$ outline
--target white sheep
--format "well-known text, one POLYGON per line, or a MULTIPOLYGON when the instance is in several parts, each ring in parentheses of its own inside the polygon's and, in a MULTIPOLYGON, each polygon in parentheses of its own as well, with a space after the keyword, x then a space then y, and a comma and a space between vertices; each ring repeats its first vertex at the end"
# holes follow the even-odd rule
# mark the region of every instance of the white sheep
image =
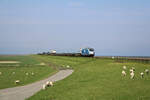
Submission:
POLYGON ((53 86, 53 82, 50 81, 49 84, 50 82, 50 86, 53 86))
POLYGON ((142 71, 140 74, 142 79, 143 77, 144 79, 144 73, 142 71))
POLYGON ((147 69, 145 69, 145 73, 148 75, 149 74, 149 70, 147 69))
POLYGON ((46 88, 46 84, 43 84, 42 89, 45 90, 46 88))
POLYGON ((127 69, 126 66, 123 66, 123 69, 126 70, 127 69))
POLYGON ((31 74, 34 75, 33 71, 31 74))
POLYGON ((112 56, 112 60, 113 59, 116 57, 112 56))
POLYGON ((27 72, 26 75, 29 75, 27 72))
POLYGON ((0 75, 2 75, 2 72, 0 72, 0 75))
POLYGON ((48 87, 53 86, 53 82, 49 81, 47 81, 46 84, 43 84, 42 89, 45 90, 47 86, 48 87))
POLYGON ((16 80, 15 83, 15 84, 19 84, 20 82, 20 80, 16 80))
POLYGON ((46 84, 47 87, 52 86, 53 86, 53 82, 49 81, 47 81, 46 84))
POLYGON ((135 71, 135 69, 136 68, 132 67, 132 70, 135 71))
POLYGON ((15 74, 15 72, 12 72, 12 74, 15 74))
POLYGON ((134 72, 131 72, 130 75, 131 77, 129 78, 134 79, 134 74, 135 76, 134 72))
POLYGON ((48 87, 50 86, 50 82, 48 80, 46 83, 47 88, 48 87))
POLYGON ((129 73, 133 73, 134 72, 133 69, 128 70, 131 72, 129 73))
POLYGON ((70 68, 70 66, 68 65, 65 67, 70 68))
POLYGON ((123 69, 122 74, 124 76, 126 76, 126 73, 123 69))

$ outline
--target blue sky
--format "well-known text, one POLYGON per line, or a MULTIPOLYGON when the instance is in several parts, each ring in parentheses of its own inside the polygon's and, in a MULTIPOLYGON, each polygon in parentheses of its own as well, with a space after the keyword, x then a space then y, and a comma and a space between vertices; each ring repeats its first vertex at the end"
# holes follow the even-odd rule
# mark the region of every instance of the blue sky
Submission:
POLYGON ((74 52, 78 51, 82 47, 91 47, 95 48, 96 54, 99 55, 111 55, 134 56, 150 56, 150 12, 150 0, 52 0, 0 0, 0 54, 28 54, 46 51, 48 51, 51 49, 55 49, 59 52, 74 52))

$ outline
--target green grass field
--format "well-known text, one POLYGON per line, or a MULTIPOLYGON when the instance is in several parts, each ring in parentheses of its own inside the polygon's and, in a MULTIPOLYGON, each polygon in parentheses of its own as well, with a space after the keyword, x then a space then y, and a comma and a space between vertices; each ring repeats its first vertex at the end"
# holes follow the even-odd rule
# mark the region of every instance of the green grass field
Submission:
POLYGON ((28 99, 29 100, 150 100, 150 74, 149 76, 145 75, 143 79, 140 78, 140 72, 144 72, 144 69, 148 68, 150 71, 150 65, 148 64, 143 64, 134 62, 122 63, 115 62, 115 60, 109 59, 100 59, 84 57, 73 57, 51 56, 29 55, 27 56, 0 56, 0 61, 18 61, 21 63, 8 64, 0 63, 0 72, 3 72, 0 76, 0 89, 18 86, 28 84, 45 78, 55 73, 60 69, 64 69, 68 64, 74 70, 73 74, 63 80, 54 83, 54 87, 47 88, 46 90, 42 90, 28 99), (131 67, 135 67, 136 71, 135 72, 135 79, 133 80, 130 79, 129 70, 131 67), (127 67, 127 76, 122 78, 121 74, 122 68, 125 64, 127 67), (17 80, 21 80, 20 84, 15 85, 14 81, 17 80), (41 65, 39 64, 43 63, 46 65, 41 65), (26 75, 27 72, 30 75, 26 75), (34 72, 34 75, 30 74, 34 72), (12 73, 15 72, 15 74, 12 73))
POLYGON ((44 62, 39 58, 41 57, 30 55, 28 56, 0 56, 0 62, 3 61, 18 61, 21 63, 0 63, 0 73, 1 71, 0 80, 0 89, 6 88, 13 87, 21 85, 23 85, 31 83, 45 78, 56 72, 58 70, 55 70, 51 67, 47 64, 49 63, 44 62), (15 84, 16 79, 17 80, 20 80, 20 82, 19 84, 15 84), (45 65, 40 65, 40 63, 45 63, 45 65), (25 74, 29 73, 28 74, 28 75, 25 74))
POLYGON ((150 100, 150 76, 145 76, 142 80, 140 77, 140 72, 144 71, 145 67, 150 69, 150 65, 146 64, 142 64, 133 62, 125 63, 120 63, 113 61, 115 60, 107 59, 86 58, 78 57, 69 57, 49 56, 38 56, 42 59, 46 61, 50 61, 54 64, 61 66, 62 65, 70 65, 74 70, 73 74, 65 79, 54 83, 54 87, 51 87, 45 90, 41 90, 36 94, 28 99, 29 100, 150 100), (130 67, 135 67, 136 71, 135 72, 135 79, 133 80, 130 79, 129 70, 130 67), (126 78, 121 76, 122 66, 126 65, 127 67, 127 74, 126 78))

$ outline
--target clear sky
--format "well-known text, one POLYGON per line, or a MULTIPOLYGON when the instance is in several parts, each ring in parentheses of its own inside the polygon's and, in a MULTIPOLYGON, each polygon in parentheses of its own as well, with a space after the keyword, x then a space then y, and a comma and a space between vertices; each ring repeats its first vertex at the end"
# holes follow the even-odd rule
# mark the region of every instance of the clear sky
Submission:
POLYGON ((150 56, 150 0, 0 0, 0 54, 28 54, 46 51, 48 51, 51 49, 55 49, 59 52, 74 52, 78 51, 82 47, 91 47, 95 48, 96 54, 99 55, 111 55, 134 56, 150 56))

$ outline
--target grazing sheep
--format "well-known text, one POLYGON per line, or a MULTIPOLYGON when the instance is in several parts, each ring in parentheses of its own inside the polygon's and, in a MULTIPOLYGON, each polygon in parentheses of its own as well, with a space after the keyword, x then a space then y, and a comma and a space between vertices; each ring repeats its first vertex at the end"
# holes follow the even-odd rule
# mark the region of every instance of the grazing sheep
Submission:
POLYGON ((133 69, 128 70, 130 71, 130 73, 134 72, 133 69))
POLYGON ((31 74, 34 75, 33 71, 31 74))
POLYGON ((126 73, 123 69, 122 74, 124 76, 126 76, 126 73))
POLYGON ((48 87, 50 86, 50 82, 48 80, 46 83, 47 88, 48 87))
POLYGON ((50 86, 53 86, 53 82, 50 81, 49 84, 50 82, 50 86))
POLYGON ((147 69, 145 69, 145 73, 148 75, 149 74, 149 70, 147 69))
POLYGON ((20 82, 20 80, 16 80, 15 83, 15 84, 19 84, 20 82))
POLYGON ((43 84, 42 89, 45 90, 46 88, 46 84, 43 84))
POLYGON ((46 65, 46 64, 42 62, 43 63, 37 64, 42 66, 46 65))
POLYGON ((0 75, 2 75, 2 72, 0 72, 0 75))
POLYGON ((142 79, 143 77, 144 79, 144 73, 142 71, 140 74, 142 79))
POLYGON ((112 56, 112 60, 113 59, 116 57, 112 56))
POLYGON ((132 67, 132 70, 135 71, 135 69, 136 68, 132 67))
POLYGON ((130 75, 131 77, 129 78, 134 79, 134 74, 135 76, 134 72, 131 72, 130 75))
POLYGON ((29 75, 27 72, 26 75, 29 75))
POLYGON ((70 68, 70 66, 68 65, 65 67, 70 68))
POLYGON ((12 72, 12 74, 15 74, 15 72, 12 72))
POLYGON ((123 69, 126 70, 127 69, 126 66, 123 66, 123 69))
POLYGON ((46 84, 47 87, 52 86, 53 86, 53 83, 51 81, 47 81, 46 84))

